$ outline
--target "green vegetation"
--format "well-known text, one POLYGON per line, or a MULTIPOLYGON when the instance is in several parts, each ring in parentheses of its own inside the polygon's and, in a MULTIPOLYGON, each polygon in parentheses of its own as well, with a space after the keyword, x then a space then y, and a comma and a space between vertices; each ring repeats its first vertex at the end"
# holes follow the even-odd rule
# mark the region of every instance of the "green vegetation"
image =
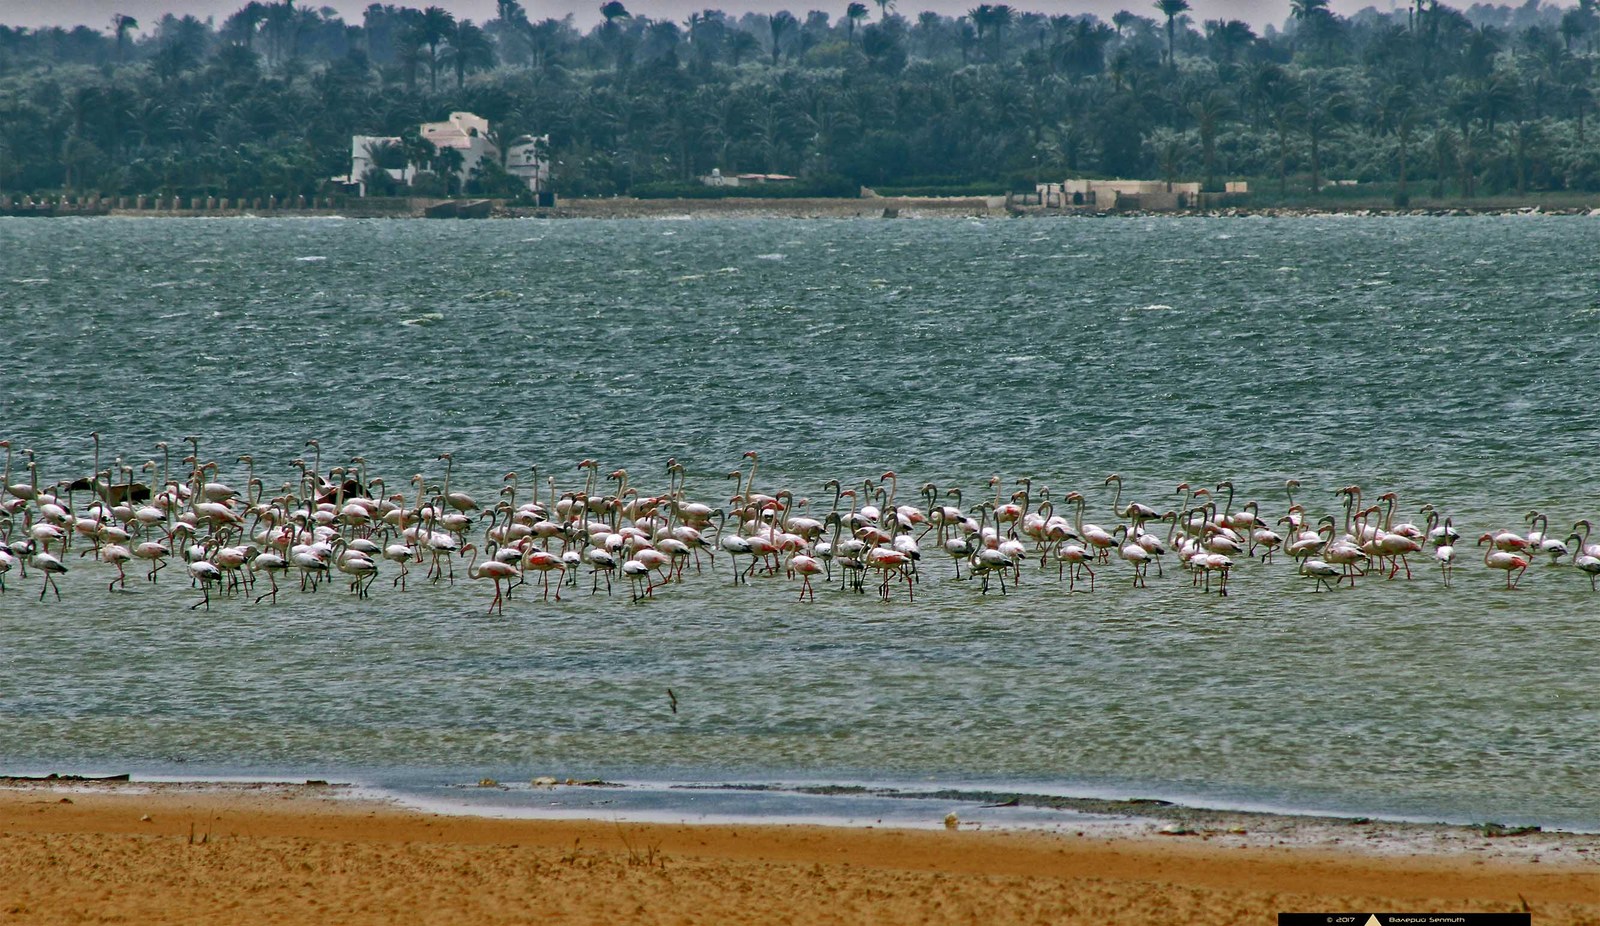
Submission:
POLYGON ((309 7, 253 0, 219 24, 169 16, 144 25, 120 13, 101 29, 0 29, 0 189, 7 192, 255 196, 317 195, 349 168, 351 134, 403 136, 384 161, 417 166, 425 192, 505 195, 516 183, 493 163, 458 190, 441 156, 407 140, 417 124, 463 109, 488 118, 500 138, 550 133, 556 191, 566 195, 853 195, 858 186, 924 195, 994 193, 1071 175, 1199 180, 1210 190, 1233 178, 1250 179, 1254 193, 1283 203, 1405 203, 1547 195, 1563 201, 1600 189, 1600 149, 1592 137, 1600 0, 1568 8, 1531 0, 1513 8, 1476 4, 1465 12, 1428 0, 1395 12, 1338 17, 1323 0, 1293 0, 1285 23, 1259 35, 1243 21, 1194 21, 1184 0, 1165 0, 1111 17, 1044 15, 985 2, 962 17, 895 14, 893 2, 844 4, 831 15, 697 13, 683 23, 632 15, 620 0, 604 3, 601 23, 582 33, 569 19, 532 21, 518 0, 499 0, 496 19, 475 25, 439 9, 372 4, 358 25, 309 7), (711 170, 798 175, 794 184, 715 191, 695 181, 711 170), (1322 187, 1331 180, 1359 180, 1362 187, 1322 187))

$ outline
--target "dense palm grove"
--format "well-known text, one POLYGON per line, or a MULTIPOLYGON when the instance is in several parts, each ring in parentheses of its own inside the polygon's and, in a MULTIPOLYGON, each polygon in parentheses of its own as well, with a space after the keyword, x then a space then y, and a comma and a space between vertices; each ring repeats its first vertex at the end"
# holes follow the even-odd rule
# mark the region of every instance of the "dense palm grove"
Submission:
MULTIPOLYGON (((798 174, 806 192, 853 191, 856 185, 931 192, 1028 187, 1035 179, 1088 175, 1202 180, 1210 189, 1241 176, 1266 193, 1316 192, 1331 178, 1383 183, 1397 198, 1600 189, 1600 150, 1589 136, 1600 15, 1593 0, 1568 8, 1530 0, 1519 8, 1478 5, 1464 11, 1427 0, 1397 12, 1338 17, 1320 0, 1293 0, 1283 26, 1258 33, 1243 21, 1193 21, 1185 0, 1168 0, 1103 21, 1090 15, 1043 15, 985 3, 961 17, 898 14, 892 0, 796 15, 734 15, 710 9, 681 22, 631 15, 619 0, 601 6, 601 23, 583 33, 568 19, 532 20, 517 0, 503 0, 489 23, 458 21, 444 9, 372 4, 359 24, 287 1, 249 3, 220 24, 170 16, 144 25, 120 14, 102 28, 0 29, 0 191, 251 195, 324 192, 327 178, 348 172, 351 134, 399 134, 458 109, 488 117, 499 135, 550 134, 557 191, 567 195, 679 193, 709 170, 798 174)), ((464 192, 509 195, 516 185, 491 163, 464 192)), ((435 172, 424 185, 445 174, 425 147, 402 143, 394 156, 435 172)))

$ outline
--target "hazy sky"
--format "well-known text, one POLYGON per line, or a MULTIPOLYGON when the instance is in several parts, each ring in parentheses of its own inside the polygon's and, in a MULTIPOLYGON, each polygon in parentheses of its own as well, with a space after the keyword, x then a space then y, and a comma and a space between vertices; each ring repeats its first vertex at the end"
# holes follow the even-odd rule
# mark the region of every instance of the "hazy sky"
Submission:
MULTIPOLYGON (((114 13, 131 14, 145 27, 167 12, 215 18, 218 23, 244 5, 245 0, 0 0, 0 23, 13 26, 82 25, 105 28, 114 13)), ((847 0, 623 0, 632 14, 683 20, 689 13, 709 7, 735 14, 787 9, 799 15, 814 8, 841 15, 847 0)), ((1198 21, 1219 18, 1243 18, 1259 28, 1267 23, 1280 24, 1288 17, 1289 0, 1191 0, 1192 16, 1198 21)), ((1121 8, 1158 19, 1152 0, 1012 0, 1011 5, 1019 10, 1049 13, 1094 13, 1105 19, 1121 8)), ((574 13, 584 28, 600 19, 597 11, 603 0, 523 0, 531 18, 537 19, 574 13)), ((494 17, 495 0, 386 0, 391 3, 419 7, 439 4, 459 16, 481 22, 494 17)), ((928 8, 949 15, 960 15, 977 4, 978 0, 900 0, 895 7, 908 17, 928 8)), ((357 22, 369 0, 300 0, 300 5, 335 8, 349 21, 357 22)), ((1332 9, 1346 16, 1370 5, 1384 11, 1395 8, 1395 0, 1333 0, 1332 9)), ((876 3, 869 5, 876 19, 876 3)), ((1469 5, 1465 0, 1451 5, 1469 5)))

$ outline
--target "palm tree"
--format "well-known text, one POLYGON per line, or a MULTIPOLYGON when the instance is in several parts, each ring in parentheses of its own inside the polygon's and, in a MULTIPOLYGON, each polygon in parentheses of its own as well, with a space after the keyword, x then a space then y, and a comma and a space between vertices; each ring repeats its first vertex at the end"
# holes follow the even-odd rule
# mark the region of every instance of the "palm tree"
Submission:
POLYGON ((1014 9, 1007 4, 990 4, 984 3, 968 11, 968 17, 976 30, 977 43, 981 44, 985 36, 989 36, 993 47, 989 54, 989 60, 998 61, 1001 56, 1003 29, 1010 24, 1015 14, 1014 9))
POLYGON ((117 59, 119 64, 123 63, 128 31, 139 28, 139 22, 134 18, 125 14, 117 13, 112 16, 112 25, 115 32, 117 52, 117 59))
POLYGON ((1379 103, 1378 121, 1380 129, 1393 132, 1399 142, 1398 155, 1398 180, 1394 200, 1397 207, 1403 208, 1409 204, 1409 195, 1407 187, 1407 175, 1410 135, 1416 121, 1416 107, 1408 88, 1404 85, 1395 85, 1388 88, 1381 97, 1379 103))
POLYGON ((438 154, 438 149, 431 141, 421 136, 416 127, 410 127, 400 135, 400 146, 404 155, 406 165, 415 169, 423 169, 431 165, 438 154))
POLYGON ((1445 195, 1448 166, 1454 163, 1456 156, 1456 138, 1449 126, 1441 125, 1436 128, 1432 139, 1435 173, 1435 179, 1432 191, 1433 198, 1438 199, 1445 195))
POLYGON ((1354 102, 1326 75, 1315 75, 1303 84, 1303 97, 1300 113, 1302 125, 1310 146, 1311 192, 1320 192, 1321 143, 1327 135, 1352 117, 1355 111, 1354 102))
POLYGON ((231 24, 245 47, 253 50, 253 42, 257 32, 267 15, 266 5, 258 0, 250 0, 227 20, 225 27, 231 24))
POLYGON ((1166 17, 1167 53, 1169 68, 1175 69, 1174 45, 1175 41, 1175 23, 1176 17, 1188 11, 1191 7, 1187 0, 1156 0, 1154 7, 1166 17))
POLYGON ((957 42, 961 55, 963 68, 970 64, 972 54, 981 40, 969 16, 962 19, 958 25, 957 42))
POLYGON ((992 16, 993 40, 995 48, 995 59, 999 60, 1003 53, 1003 36, 1005 29, 1010 26, 1016 15, 1014 8, 1007 4, 998 4, 993 7, 992 16))
POLYGON ((527 23, 524 28, 525 37, 531 51, 530 64, 535 70, 542 71, 554 51, 559 47, 563 23, 559 20, 547 18, 537 23, 527 23))
POLYGON ((798 29, 799 24, 795 17, 787 11, 780 11, 769 17, 769 27, 771 38, 772 67, 777 67, 785 43, 790 35, 798 29))
POLYGON ((1169 128, 1161 128, 1152 133, 1147 141, 1159 166, 1162 178, 1165 182, 1167 191, 1170 193, 1179 171, 1179 166, 1184 157, 1185 148, 1183 135, 1169 128))
POLYGON ((1291 15, 1301 26, 1320 15, 1328 14, 1329 0, 1290 0, 1291 15))
POLYGON ((753 59, 761 52, 759 39, 755 34, 743 29, 733 29, 728 36, 727 49, 731 64, 737 69, 747 57, 753 59))
POLYGON ((368 158, 376 168, 385 169, 404 169, 407 165, 407 152, 401 143, 385 139, 381 139, 367 143, 366 152, 368 158))
POLYGON ((460 192, 461 170, 465 162, 465 158, 460 149, 453 147, 438 148, 429 165, 433 171, 445 179, 447 191, 453 195, 460 192))
POLYGON ((448 56, 455 70, 458 89, 463 86, 466 71, 479 66, 487 67, 493 65, 494 57, 494 49, 483 29, 470 21, 464 21, 457 25, 449 37, 448 56))
POLYGON ((1558 27, 1565 44, 1566 50, 1571 52, 1574 39, 1583 39, 1594 27, 1594 13, 1589 9, 1581 5, 1568 10, 1563 14, 1558 27))
POLYGON ((500 22, 510 25, 514 25, 527 20, 527 14, 519 0, 496 0, 496 19, 500 22))
POLYGON ((1278 64, 1268 63, 1257 70, 1252 79, 1252 93, 1259 108, 1268 114, 1277 140, 1279 195, 1284 196, 1287 192, 1288 135, 1291 129, 1299 120, 1303 111, 1298 81, 1278 64))
POLYGON ((853 44, 853 37, 857 24, 869 14, 866 4, 858 1, 852 2, 847 6, 845 17, 847 26, 847 43, 853 44))
POLYGON ((1219 89, 1213 89, 1197 100, 1189 104, 1188 111, 1195 120, 1201 138, 1205 177, 1203 190, 1211 191, 1215 189, 1215 143, 1219 124, 1234 114, 1235 107, 1230 95, 1219 89))
POLYGON ((426 56, 425 47, 425 39, 420 30, 415 28, 407 28, 401 33, 396 50, 396 60, 402 67, 408 89, 415 89, 417 70, 423 63, 426 56))
POLYGON ((453 14, 440 7, 430 6, 424 10, 418 24, 418 31, 423 43, 429 47, 428 62, 430 73, 430 89, 437 90, 437 73, 441 60, 438 50, 439 45, 455 34, 456 24, 453 14))
POLYGON ((1217 20, 1206 21, 1207 38, 1217 59, 1222 64, 1230 65, 1234 63, 1241 51, 1249 47, 1256 39, 1256 35, 1247 23, 1236 19, 1227 21, 1217 20))
POLYGON ((281 3, 268 3, 263 13, 264 30, 268 39, 268 60, 272 63, 281 63, 286 56, 285 49, 290 41, 290 34, 293 30, 296 14, 292 0, 285 0, 281 3))
POLYGON ((619 22, 631 19, 631 15, 620 0, 609 0, 599 8, 604 20, 601 33, 602 40, 610 49, 614 70, 620 70, 622 58, 621 41, 622 31, 619 22))

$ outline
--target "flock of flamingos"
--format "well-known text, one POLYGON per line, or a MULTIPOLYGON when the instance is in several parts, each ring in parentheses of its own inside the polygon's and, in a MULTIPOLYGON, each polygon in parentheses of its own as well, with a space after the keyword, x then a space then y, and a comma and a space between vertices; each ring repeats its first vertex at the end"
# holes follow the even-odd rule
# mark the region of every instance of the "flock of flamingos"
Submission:
MULTIPOLYGON (((815 600, 815 580, 838 584, 840 591, 912 598, 924 570, 946 559, 960 578, 1004 592, 1028 570, 1051 571, 1072 590, 1092 590, 1112 575, 1143 588, 1149 567, 1169 563, 1189 574, 1191 585, 1226 595, 1230 570, 1243 560, 1289 556, 1316 591, 1354 584, 1359 577, 1410 578, 1421 560, 1450 584, 1461 536, 1434 505, 1421 505, 1422 526, 1397 515, 1398 499, 1391 491, 1367 505, 1359 485, 1337 490, 1343 513, 1312 521, 1287 480, 1285 514, 1272 519, 1252 500, 1236 508, 1232 483, 1176 486, 1172 504, 1123 503, 1121 477, 1111 474, 1096 491, 1110 497, 1111 527, 1088 522, 1089 500, 1076 490, 1057 498, 1025 477, 1008 484, 995 475, 976 499, 956 488, 922 484, 907 504, 893 471, 849 485, 830 479, 812 499, 785 488, 769 495, 758 491, 758 454, 727 475, 732 490, 717 505, 689 498, 682 465, 669 459, 662 484, 638 489, 622 468, 605 474, 593 459, 578 464, 578 484, 565 491, 547 474, 542 497, 537 468, 526 483, 511 471, 488 505, 452 486, 453 458, 442 453, 443 480, 414 475, 407 493, 368 473, 362 456, 323 472, 320 442, 308 440, 309 458, 292 461, 299 477, 270 496, 246 454, 238 489, 223 481, 219 463, 205 459, 194 436, 174 471, 170 445, 157 443, 161 461, 101 468, 99 436, 95 433, 93 474, 43 483, 34 452, 0 439, 7 458, 0 487, 0 592, 10 572, 40 577, 39 599, 62 596, 55 578, 89 559, 109 574, 108 590, 127 587, 130 564, 153 584, 170 564, 179 563, 207 609, 214 594, 272 601, 293 581, 306 593, 340 575, 350 593, 365 598, 385 570, 392 588, 403 590, 419 569, 425 581, 454 583, 459 559, 469 580, 493 582, 492 614, 523 585, 536 584, 544 600, 587 583, 589 594, 611 593, 613 575, 627 578, 635 602, 694 573, 716 572, 717 553, 731 563, 723 580, 738 584, 758 575, 798 580, 799 600, 815 600)), ((1529 511, 1526 531, 1490 530, 1477 537, 1483 566, 1504 572, 1507 590, 1516 588, 1531 562, 1567 560, 1595 585, 1600 576, 1600 543, 1589 544, 1590 522, 1580 520, 1563 540, 1550 533, 1547 516, 1529 511)))

